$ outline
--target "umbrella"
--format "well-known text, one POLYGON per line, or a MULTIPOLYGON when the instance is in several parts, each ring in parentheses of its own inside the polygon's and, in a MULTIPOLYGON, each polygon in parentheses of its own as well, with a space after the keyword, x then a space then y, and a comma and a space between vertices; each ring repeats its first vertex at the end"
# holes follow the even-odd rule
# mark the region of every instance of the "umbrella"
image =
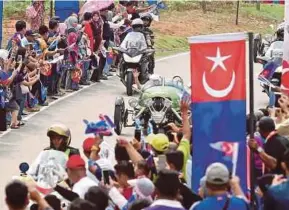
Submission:
POLYGON ((115 2, 112 0, 88 0, 82 7, 80 10, 79 15, 83 15, 85 12, 89 12, 100 11, 100 10, 105 8, 109 6, 115 2))

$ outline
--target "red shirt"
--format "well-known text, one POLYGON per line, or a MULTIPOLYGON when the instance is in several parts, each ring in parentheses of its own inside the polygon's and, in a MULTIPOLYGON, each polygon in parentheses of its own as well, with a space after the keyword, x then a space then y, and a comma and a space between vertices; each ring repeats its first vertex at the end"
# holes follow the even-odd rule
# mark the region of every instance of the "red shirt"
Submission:
POLYGON ((84 31, 87 35, 90 41, 90 49, 93 50, 94 46, 94 39, 93 32, 91 26, 89 22, 87 22, 86 24, 85 22, 84 31))

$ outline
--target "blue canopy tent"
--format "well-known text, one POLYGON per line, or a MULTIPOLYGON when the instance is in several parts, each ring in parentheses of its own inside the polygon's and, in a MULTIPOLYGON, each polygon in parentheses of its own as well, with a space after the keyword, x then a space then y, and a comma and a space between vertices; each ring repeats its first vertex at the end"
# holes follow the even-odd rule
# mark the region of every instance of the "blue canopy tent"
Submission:
POLYGON ((78 15, 79 9, 79 1, 67 1, 55 0, 55 4, 54 7, 55 11, 55 15, 60 17, 60 20, 63 21, 73 13, 77 13, 78 15))

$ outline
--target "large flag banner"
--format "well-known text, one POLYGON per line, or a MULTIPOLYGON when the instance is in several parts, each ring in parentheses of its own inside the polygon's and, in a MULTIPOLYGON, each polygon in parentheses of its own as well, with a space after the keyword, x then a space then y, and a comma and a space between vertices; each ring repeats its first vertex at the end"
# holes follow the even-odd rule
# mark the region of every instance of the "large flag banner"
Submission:
POLYGON ((189 38, 191 55, 191 85, 192 96, 193 142, 192 169, 192 189, 197 190, 199 187, 199 181, 205 174, 205 170, 211 163, 218 162, 225 163, 232 174, 240 177, 242 187, 245 193, 247 189, 246 144, 246 43, 247 33, 234 33, 230 34, 209 35, 192 37, 189 38))
POLYGON ((289 94, 289 0, 286 0, 285 9, 285 18, 284 31, 284 35, 283 54, 283 66, 281 82, 281 89, 283 93, 289 94))

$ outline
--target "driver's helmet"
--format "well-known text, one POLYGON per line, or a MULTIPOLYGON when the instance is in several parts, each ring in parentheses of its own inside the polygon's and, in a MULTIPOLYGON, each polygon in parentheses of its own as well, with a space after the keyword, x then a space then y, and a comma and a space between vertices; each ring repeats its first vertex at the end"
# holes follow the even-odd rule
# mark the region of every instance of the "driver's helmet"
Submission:
POLYGON ((150 27, 151 23, 153 19, 151 15, 149 14, 144 15, 146 16, 141 17, 141 20, 146 21, 148 21, 148 24, 144 25, 147 27, 150 27))
POLYGON ((139 18, 137 18, 133 20, 131 24, 132 27, 134 31, 138 31, 142 30, 142 29, 144 25, 143 21, 139 18))
POLYGON ((64 137, 64 140, 65 146, 69 146, 71 142, 71 133, 70 129, 66 126, 62 124, 55 124, 53 125, 52 125, 48 128, 47 135, 49 137, 54 134, 64 137))

